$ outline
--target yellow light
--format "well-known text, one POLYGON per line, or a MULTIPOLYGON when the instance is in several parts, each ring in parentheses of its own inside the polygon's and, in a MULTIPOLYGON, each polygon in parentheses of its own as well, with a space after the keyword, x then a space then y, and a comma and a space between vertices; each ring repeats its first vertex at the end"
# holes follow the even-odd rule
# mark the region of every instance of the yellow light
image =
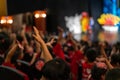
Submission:
POLYGON ((98 20, 99 24, 104 25, 115 25, 119 23, 120 22, 120 18, 117 16, 110 14, 103 14, 99 17, 101 18, 98 18, 98 20))
POLYGON ((13 22, 13 20, 7 20, 8 25, 9 24, 12 24, 13 22))
POLYGON ((1 25, 2 24, 5 24, 6 22, 6 20, 0 20, 1 25))
POLYGON ((36 13, 35 16, 35 18, 39 18, 40 16, 40 14, 36 13))
POLYGON ((3 24, 12 24, 13 22, 13 18, 10 16, 2 16, 0 19, 0 23, 3 24))
POLYGON ((41 18, 39 17, 45 18, 46 16, 46 11, 35 11, 34 14, 35 18, 41 18))
POLYGON ((42 16, 41 17, 45 18, 46 16, 46 14, 44 13, 40 15, 42 16))

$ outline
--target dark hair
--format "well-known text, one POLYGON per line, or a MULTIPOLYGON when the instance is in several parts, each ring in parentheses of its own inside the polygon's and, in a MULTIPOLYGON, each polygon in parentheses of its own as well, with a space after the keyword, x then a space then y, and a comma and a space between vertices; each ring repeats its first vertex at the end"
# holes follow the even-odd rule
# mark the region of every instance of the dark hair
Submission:
POLYGON ((105 80, 120 80, 120 68, 115 68, 110 70, 106 73, 105 77, 105 80))
POLYGON ((66 43, 63 45, 63 48, 67 47, 67 51, 74 51, 74 47, 73 46, 66 43))
MULTIPOLYGON (((52 45, 54 47, 57 43, 58 39, 56 38, 55 37, 54 42, 52 45)), ((52 39, 51 37, 50 41, 52 39)))
POLYGON ((52 48, 49 46, 47 46, 48 49, 53 58, 55 58, 56 57, 54 53, 52 48))
POLYGON ((103 74, 104 76, 107 71, 107 69, 103 68, 97 67, 97 65, 94 65, 91 71, 91 76, 93 80, 101 80, 101 77, 103 74))
POLYGON ((23 41, 23 37, 21 35, 17 35, 17 40, 21 43, 23 41))
POLYGON ((49 80, 70 80, 70 67, 68 65, 64 60, 60 59, 54 59, 52 60, 47 62, 42 69, 42 75, 49 80))
POLYGON ((111 64, 114 65, 120 64, 120 53, 118 54, 113 54, 111 57, 111 64))
POLYGON ((120 50, 120 42, 116 42, 115 47, 116 49, 120 50))
POLYGON ((96 50, 94 48, 90 48, 86 51, 85 55, 87 58, 89 62, 91 62, 95 61, 95 60, 97 56, 98 55, 96 50))
POLYGON ((19 48, 17 48, 15 52, 14 53, 14 54, 11 59, 11 63, 16 64, 17 59, 21 56, 22 52, 23 51, 19 48))
POLYGON ((6 53, 6 52, 9 48, 12 42, 12 40, 10 40, 9 36, 4 32, 0 32, 0 54, 6 53))

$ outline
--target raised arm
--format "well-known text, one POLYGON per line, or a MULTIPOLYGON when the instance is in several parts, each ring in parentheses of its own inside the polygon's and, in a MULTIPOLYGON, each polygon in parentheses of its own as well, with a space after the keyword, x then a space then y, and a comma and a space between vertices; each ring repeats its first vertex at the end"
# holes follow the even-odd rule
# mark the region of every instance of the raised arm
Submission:
POLYGON ((70 40, 73 44, 75 51, 79 50, 78 49, 78 46, 76 41, 75 41, 71 32, 69 32, 67 39, 68 40, 70 40))
POLYGON ((112 69, 113 67, 108 59, 107 55, 106 54, 104 49, 104 45, 102 43, 101 45, 101 54, 105 57, 105 61, 108 67, 108 69, 112 69))
POLYGON ((40 53, 41 51, 40 47, 41 49, 41 47, 39 42, 37 41, 35 41, 36 46, 35 49, 36 47, 36 52, 34 53, 32 58, 30 62, 31 66, 36 60, 36 59, 40 53))
POLYGON ((101 47, 101 54, 106 58, 108 58, 103 47, 101 47))
POLYGON ((39 34, 39 32, 36 27, 33 27, 35 34, 33 34, 33 36, 41 45, 41 49, 42 47, 43 53, 42 54, 45 60, 45 62, 50 61, 48 60, 52 60, 52 57, 44 41, 39 34))
POLYGON ((23 28, 21 32, 21 36, 23 37, 23 42, 24 40, 25 45, 28 45, 28 43, 25 33, 25 28, 27 27, 23 26, 23 28))
POLYGON ((55 39, 53 38, 48 42, 45 44, 51 48, 53 48, 52 44, 56 41, 53 40, 55 39))
POLYGON ((58 27, 58 33, 59 31, 58 38, 58 43, 62 44, 63 36, 63 29, 60 27, 58 27))
POLYGON ((18 46, 19 45, 15 44, 13 46, 13 43, 5 59, 5 62, 11 62, 11 59, 14 54, 14 53, 16 50, 18 46))
POLYGON ((114 68, 110 63, 108 59, 105 60, 107 61, 105 61, 108 67, 108 69, 113 69, 114 68))

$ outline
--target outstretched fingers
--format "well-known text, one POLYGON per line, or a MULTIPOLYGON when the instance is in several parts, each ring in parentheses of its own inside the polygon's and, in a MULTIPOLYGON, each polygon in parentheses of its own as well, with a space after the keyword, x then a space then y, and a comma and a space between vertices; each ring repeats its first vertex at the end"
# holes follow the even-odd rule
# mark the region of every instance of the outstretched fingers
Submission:
POLYGON ((36 36, 39 36, 39 32, 37 28, 35 27, 33 27, 34 31, 36 36))

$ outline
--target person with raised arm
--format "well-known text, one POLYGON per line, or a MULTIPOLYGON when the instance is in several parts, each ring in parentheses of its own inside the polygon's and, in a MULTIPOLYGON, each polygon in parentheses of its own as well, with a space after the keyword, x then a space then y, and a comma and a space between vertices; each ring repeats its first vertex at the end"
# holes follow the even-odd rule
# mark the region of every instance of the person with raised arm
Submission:
POLYGON ((14 43, 15 44, 11 46, 11 48, 6 56, 6 57, 4 61, 3 65, 8 66, 14 68, 16 68, 14 64, 11 63, 12 56, 13 56, 18 46, 18 45, 14 43))
POLYGON ((53 52, 54 52, 56 57, 59 58, 63 59, 64 61, 65 59, 65 57, 64 52, 62 48, 63 36, 63 29, 60 27, 58 27, 59 35, 58 36, 57 43, 53 48, 53 52))
POLYGON ((108 59, 108 58, 105 52, 104 48, 104 44, 102 42, 100 45, 101 49, 101 53, 105 59, 105 61, 107 65, 108 69, 113 69, 113 67, 108 59))
MULTIPOLYGON (((10 50, 8 52, 8 54, 7 54, 5 59, 2 65, 5 66, 12 67, 10 68, 18 69, 16 67, 17 61, 18 59, 22 59, 23 57, 23 48, 19 42, 17 40, 16 42, 12 42, 14 43, 12 44, 10 50)), ((21 74, 22 74, 25 80, 29 80, 29 79, 28 75, 27 75, 21 71, 19 70, 17 71, 21 74)))
POLYGON ((53 59, 46 45, 46 44, 42 38, 39 34, 39 32, 37 28, 35 27, 33 27, 35 34, 33 34, 33 36, 40 44, 43 51, 42 55, 41 53, 41 58, 42 56, 45 60, 45 62, 46 62, 53 59))

